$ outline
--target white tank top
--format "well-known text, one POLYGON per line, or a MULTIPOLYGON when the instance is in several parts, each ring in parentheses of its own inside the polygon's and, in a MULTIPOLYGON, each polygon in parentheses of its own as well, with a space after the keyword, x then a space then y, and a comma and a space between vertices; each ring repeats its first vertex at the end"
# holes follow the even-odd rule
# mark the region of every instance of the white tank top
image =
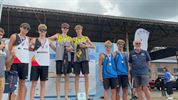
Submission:
POLYGON ((41 44, 41 45, 38 49, 34 51, 34 54, 32 58, 32 66, 49 66, 50 64, 50 53, 49 42, 47 38, 46 39, 44 44, 41 44))
POLYGON ((15 51, 15 57, 13 63, 17 63, 15 64, 22 63, 29 63, 30 62, 29 57, 29 39, 30 38, 26 37, 25 38, 23 41, 22 39, 20 44, 13 47, 13 48, 15 51))

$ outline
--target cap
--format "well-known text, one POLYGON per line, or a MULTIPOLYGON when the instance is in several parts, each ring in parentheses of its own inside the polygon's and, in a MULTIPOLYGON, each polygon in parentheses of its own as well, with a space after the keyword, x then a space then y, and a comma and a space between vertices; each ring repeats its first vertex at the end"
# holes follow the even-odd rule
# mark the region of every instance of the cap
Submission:
POLYGON ((29 31, 31 29, 30 25, 27 23, 23 23, 19 26, 22 27, 27 28, 29 31))
POLYGON ((61 28, 69 28, 71 26, 67 23, 62 23, 61 26, 61 28))

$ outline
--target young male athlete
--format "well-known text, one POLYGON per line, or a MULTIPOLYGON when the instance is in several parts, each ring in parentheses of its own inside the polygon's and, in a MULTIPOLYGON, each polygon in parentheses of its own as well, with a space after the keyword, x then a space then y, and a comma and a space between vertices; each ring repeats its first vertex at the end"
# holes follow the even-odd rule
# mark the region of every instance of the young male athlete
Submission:
POLYGON ((83 28, 84 27, 80 25, 76 25, 75 28, 75 29, 77 36, 73 38, 73 42, 75 54, 74 59, 74 66, 75 82, 75 87, 76 95, 77 97, 79 86, 79 81, 80 71, 82 71, 83 76, 84 74, 85 84, 85 88, 86 98, 87 100, 91 98, 88 98, 88 94, 89 82, 88 73, 89 75, 89 48, 95 48, 94 44, 93 44, 87 36, 83 36, 82 34, 83 28))
POLYGON ((58 33, 50 37, 51 40, 56 41, 56 72, 57 76, 56 81, 56 92, 58 99, 59 100, 60 98, 60 83, 61 75, 64 74, 64 79, 65 81, 64 86, 65 96, 65 100, 68 100, 68 91, 69 85, 68 87, 69 81, 69 73, 71 73, 72 72, 71 67, 71 53, 70 53, 73 49, 71 42, 72 42, 72 39, 69 35, 68 37, 68 33, 70 25, 67 23, 63 23, 61 24, 61 28, 62 34, 58 33))
POLYGON ((26 36, 30 29, 30 25, 27 23, 22 23, 20 26, 20 31, 19 33, 15 33, 10 36, 10 39, 8 49, 8 50, 11 55, 14 50, 15 54, 15 57, 13 63, 11 67, 11 70, 16 71, 18 72, 19 82, 18 96, 18 100, 25 100, 27 90, 25 82, 26 83, 25 79, 29 78, 28 77, 28 65, 30 61, 29 58, 29 38, 30 37, 26 36))

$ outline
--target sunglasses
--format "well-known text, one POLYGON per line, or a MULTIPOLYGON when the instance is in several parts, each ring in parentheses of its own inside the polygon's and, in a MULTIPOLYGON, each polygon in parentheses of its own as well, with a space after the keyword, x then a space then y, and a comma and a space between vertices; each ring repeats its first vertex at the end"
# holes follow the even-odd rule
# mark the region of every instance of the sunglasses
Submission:
POLYGON ((134 43, 138 45, 142 43, 134 43))
POLYGON ((64 27, 61 28, 65 29, 69 29, 70 28, 64 27))
POLYGON ((47 32, 47 29, 41 29, 38 31, 43 32, 47 32))
POLYGON ((21 27, 24 29, 29 31, 30 29, 31 28, 25 27, 21 27))
POLYGON ((123 48, 124 44, 117 44, 117 46, 122 46, 123 48))
POLYGON ((111 48, 113 46, 105 46, 105 48, 111 48))
POLYGON ((24 29, 29 31, 30 29, 31 28, 25 27, 21 27, 24 29))

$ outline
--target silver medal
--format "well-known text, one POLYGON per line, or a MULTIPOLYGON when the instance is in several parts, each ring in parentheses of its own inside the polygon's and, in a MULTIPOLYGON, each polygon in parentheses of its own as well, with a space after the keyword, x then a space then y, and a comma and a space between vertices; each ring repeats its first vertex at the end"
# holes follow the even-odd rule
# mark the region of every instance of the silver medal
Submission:
POLYGON ((124 63, 123 59, 121 62, 122 63, 124 63))

